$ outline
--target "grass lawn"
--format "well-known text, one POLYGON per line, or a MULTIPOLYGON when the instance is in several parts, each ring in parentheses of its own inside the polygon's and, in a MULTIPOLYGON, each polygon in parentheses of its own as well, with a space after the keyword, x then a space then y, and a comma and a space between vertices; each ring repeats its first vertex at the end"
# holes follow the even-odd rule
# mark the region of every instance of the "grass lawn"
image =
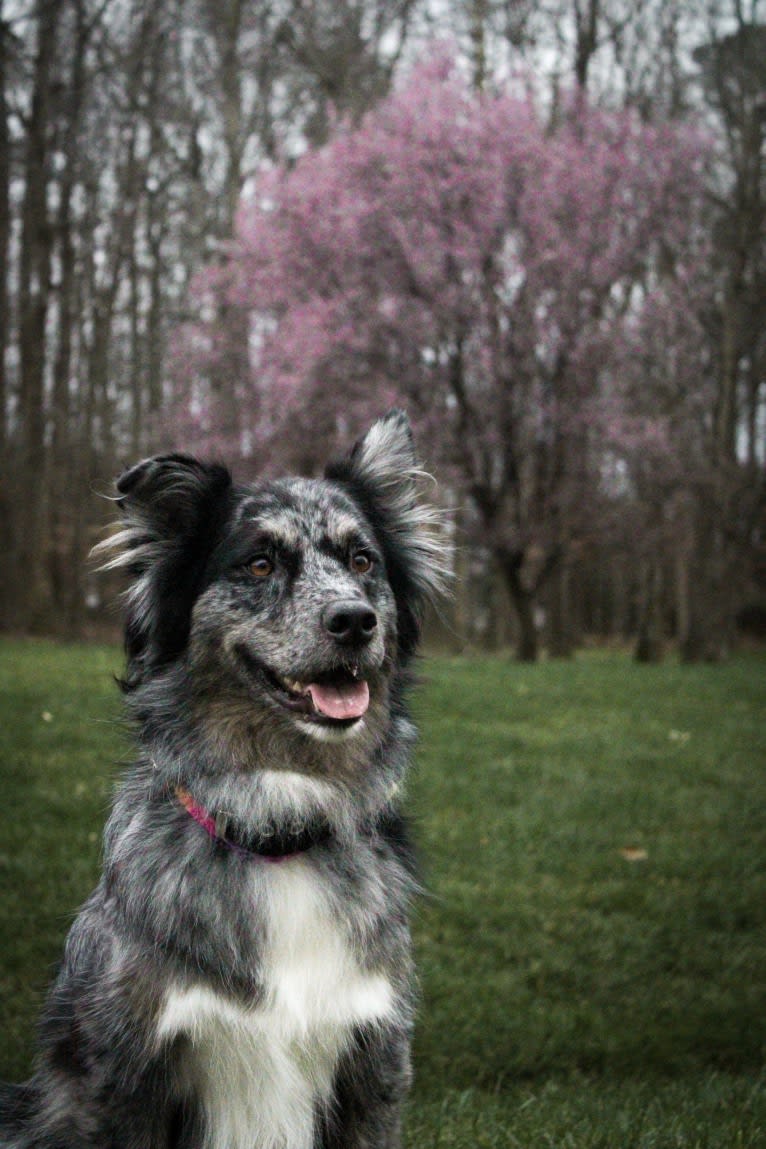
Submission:
MULTIPOLYGON (((766 658, 750 654, 722 667, 635 666, 626 656, 591 652, 572 662, 522 666, 503 660, 427 660, 416 706, 423 736, 410 794, 430 892, 418 908, 416 928, 423 1003, 416 1045, 416 1081, 407 1124, 407 1149, 502 1147, 653 1149, 764 1149, 766 1141, 766 658)), ((118 726, 119 700, 110 675, 119 669, 119 653, 111 649, 4 641, 0 643, 0 763, 6 796, 0 859, 0 1077, 20 1078, 28 1071, 34 1017, 74 909, 87 893, 97 873, 100 831, 117 765, 129 752, 118 726)))

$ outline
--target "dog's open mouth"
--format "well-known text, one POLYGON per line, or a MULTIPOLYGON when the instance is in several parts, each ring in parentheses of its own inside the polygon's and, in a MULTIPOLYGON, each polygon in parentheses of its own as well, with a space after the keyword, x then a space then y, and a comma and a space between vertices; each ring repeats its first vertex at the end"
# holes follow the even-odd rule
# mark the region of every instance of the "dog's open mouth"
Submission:
POLYGON ((367 712, 370 701, 369 685, 356 668, 342 668, 316 675, 311 681, 303 681, 283 676, 270 669, 253 657, 250 652, 240 648, 239 653, 245 662, 251 674, 258 674, 268 687, 270 696, 281 706, 305 720, 335 726, 349 726, 356 722, 367 712))
POLYGON ((341 671, 321 676, 315 681, 304 683, 267 672, 272 688, 277 690, 283 705, 310 718, 345 723, 355 721, 362 717, 368 709, 370 696, 368 683, 362 677, 355 677, 351 672, 341 671))

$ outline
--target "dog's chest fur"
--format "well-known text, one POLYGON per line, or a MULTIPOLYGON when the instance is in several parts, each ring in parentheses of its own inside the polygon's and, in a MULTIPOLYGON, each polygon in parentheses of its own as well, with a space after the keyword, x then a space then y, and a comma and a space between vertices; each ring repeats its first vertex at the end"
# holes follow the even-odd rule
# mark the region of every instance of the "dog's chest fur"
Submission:
POLYGON ((190 1050, 187 1068, 189 1084, 205 1110, 205 1149, 312 1149, 316 1112, 330 1100, 336 1064, 357 1025, 385 1020, 394 1011, 394 993, 386 976, 362 971, 348 940, 343 924, 334 916, 322 888, 306 861, 296 859, 277 865, 261 864, 258 875, 258 897, 266 902, 266 936, 263 967, 263 999, 251 1010, 205 986, 176 986, 167 993, 157 1032, 161 1041, 186 1035, 190 1050))

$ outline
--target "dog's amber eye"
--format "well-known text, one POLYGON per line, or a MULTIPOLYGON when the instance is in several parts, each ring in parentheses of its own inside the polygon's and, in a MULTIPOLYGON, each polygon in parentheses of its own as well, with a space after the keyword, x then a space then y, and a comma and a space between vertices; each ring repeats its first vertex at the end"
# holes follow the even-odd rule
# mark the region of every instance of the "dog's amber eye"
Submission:
POLYGON ((267 556, 259 556, 250 562, 249 567, 250 573, 257 578, 264 578, 269 576, 273 570, 273 563, 267 556))
POLYGON ((351 558, 351 568, 355 573, 362 574, 368 573, 371 569, 373 564, 371 558, 364 552, 359 551, 353 554, 351 558))

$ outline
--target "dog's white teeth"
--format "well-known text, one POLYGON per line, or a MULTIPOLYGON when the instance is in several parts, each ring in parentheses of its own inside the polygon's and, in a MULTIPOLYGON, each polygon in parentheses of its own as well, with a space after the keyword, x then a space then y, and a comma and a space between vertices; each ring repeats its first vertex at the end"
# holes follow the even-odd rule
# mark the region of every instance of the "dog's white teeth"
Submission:
POLYGON ((291 693, 300 694, 306 693, 306 686, 301 682, 282 677, 280 680, 283 686, 291 693))

